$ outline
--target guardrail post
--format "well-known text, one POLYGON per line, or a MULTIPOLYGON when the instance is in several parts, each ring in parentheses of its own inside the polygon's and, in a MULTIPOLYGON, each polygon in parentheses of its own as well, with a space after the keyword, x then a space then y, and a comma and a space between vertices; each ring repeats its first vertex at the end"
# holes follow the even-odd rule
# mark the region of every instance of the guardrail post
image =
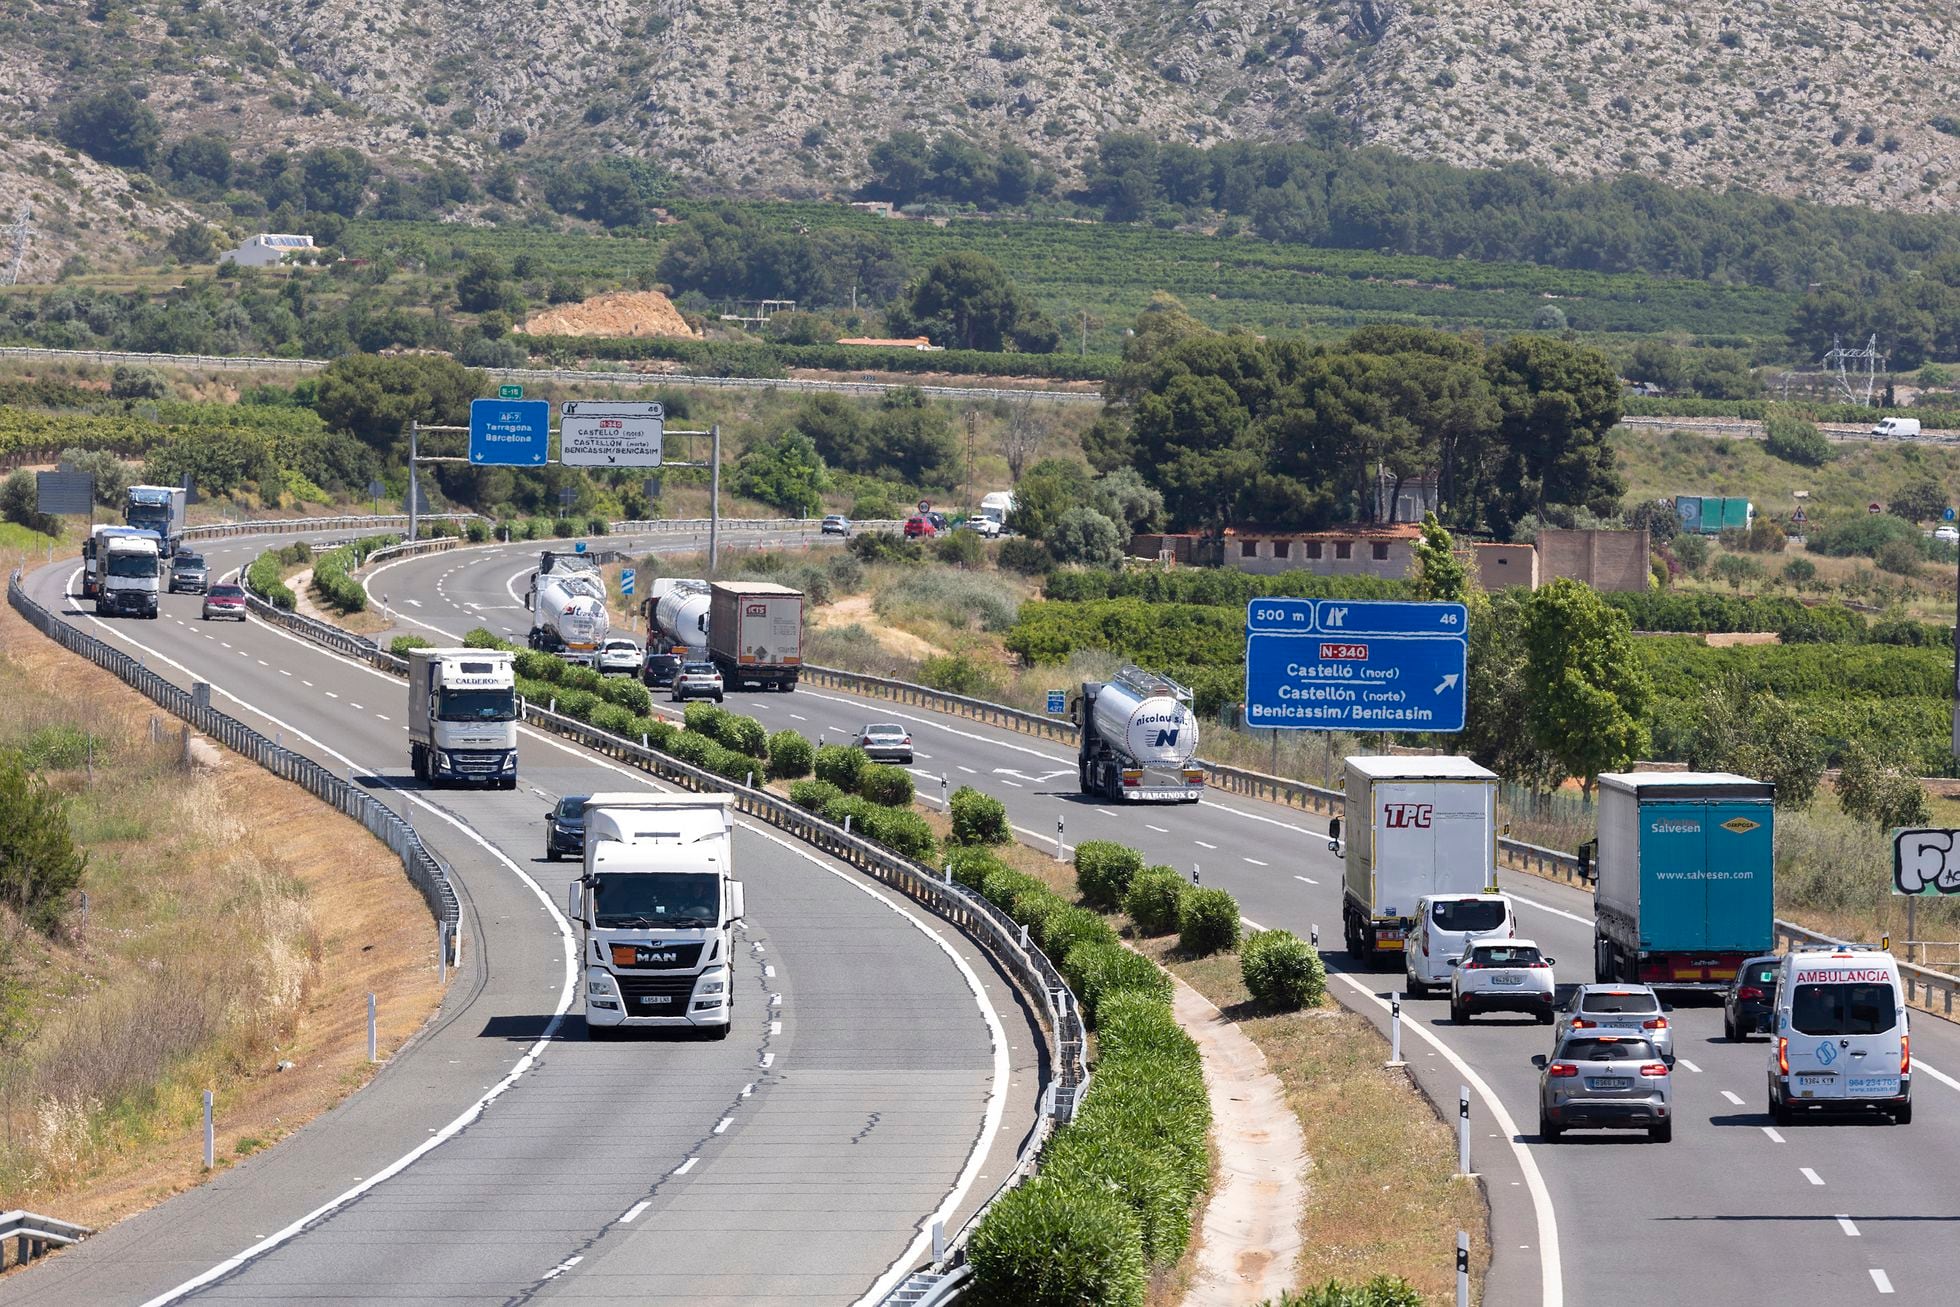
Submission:
POLYGON ((1458 1178, 1471 1176, 1470 1163, 1470 1096, 1467 1086, 1460 1086, 1459 1103, 1458 1178))
POLYGON ((206 1089, 202 1094, 203 1116, 203 1169, 208 1171, 214 1168, 215 1160, 214 1107, 214 1092, 206 1089))

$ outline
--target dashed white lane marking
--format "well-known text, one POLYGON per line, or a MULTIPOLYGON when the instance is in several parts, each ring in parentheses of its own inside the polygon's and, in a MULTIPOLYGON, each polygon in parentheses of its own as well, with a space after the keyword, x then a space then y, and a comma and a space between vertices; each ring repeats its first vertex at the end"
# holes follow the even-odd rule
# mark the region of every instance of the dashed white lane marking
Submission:
POLYGON ((782 997, 780 993, 772 993, 770 997, 770 1006, 779 1008, 782 1004, 782 997))
POLYGON ((314 683, 309 680, 302 679, 302 684, 310 688, 314 688, 314 683))
POLYGON ((782 1033, 782 1021, 773 1019, 770 1023, 770 1034, 775 1035, 782 1033))
POLYGON ((774 1053, 770 1052, 765 1052, 760 1055, 759 1064, 762 1068, 767 1068, 773 1065, 774 1053))
POLYGON ((350 706, 357 710, 361 710, 365 711, 364 705, 355 702, 350 701, 350 706))
POLYGON ((691 1156, 673 1170, 672 1175, 684 1175, 690 1172, 697 1164, 699 1160, 698 1156, 691 1156))
POLYGON ((1781 1144, 1787 1142, 1784 1138, 1777 1130, 1772 1127, 1766 1126, 1762 1128, 1767 1137, 1774 1143, 1781 1144))
POLYGON ((764 972, 766 978, 774 978, 776 971, 774 965, 765 965, 764 972))
POLYGON ((336 692, 326 691, 325 693, 329 698, 338 699, 341 697, 336 692))
POLYGON ((1869 1272, 1878 1293, 1885 1295, 1893 1294, 1894 1290, 1885 1271, 1873 1267, 1869 1272))
POLYGON ((1145 822, 1146 827, 1151 830, 1158 833, 1168 833, 1168 829, 1145 822))
POLYGON ((390 721, 390 718, 384 714, 376 713, 373 715, 379 720, 386 722, 390 721))
POLYGON ((1003 783, 1016 788, 1025 788, 1021 783, 1001 777, 1000 779, 1003 783))
POLYGON ((751 1082, 744 1087, 739 1096, 744 1099, 750 1097, 756 1087, 755 1083, 751 1082))
POLYGON ((563 1261, 543 1276, 543 1280, 550 1280, 562 1274, 584 1259, 581 1255, 575 1255, 563 1261))
POLYGON ((1248 857, 1244 857, 1243 861, 1256 866, 1264 867, 1269 865, 1268 863, 1248 857))
POLYGON ((1850 1237, 1860 1237, 1860 1232, 1848 1214, 1835 1214, 1834 1218, 1844 1233, 1850 1237))
POLYGON ((1824 1187, 1825 1183, 1813 1169, 1808 1167, 1801 1167, 1800 1172, 1812 1186, 1824 1187))
POLYGON ((713 1130, 714 1134, 719 1135, 725 1132, 732 1124, 733 1118, 725 1117, 719 1121, 713 1130))
POLYGON ((631 1223, 650 1206, 650 1201, 643 1200, 627 1210, 620 1218, 622 1223, 631 1223))
POLYGON ((806 717, 800 714, 790 713, 789 715, 793 720, 802 721, 807 721, 806 717))
POLYGON ((1310 885, 1317 885, 1319 882, 1308 877, 1296 874, 1293 879, 1301 881, 1310 885))
POLYGON ((1702 1068, 1693 1062, 1685 1058, 1679 1058, 1678 1063, 1689 1071, 1698 1074, 1702 1073, 1702 1068))
POLYGON ((977 774, 974 768, 969 767, 962 765, 957 765, 959 770, 968 774, 977 774))
POLYGON ((1200 847, 1210 850, 1216 850, 1217 846, 1208 842, 1194 839, 1194 843, 1200 847))
POLYGON ((1722 1095, 1731 1105, 1738 1106, 1744 1106, 1744 1100, 1733 1092, 1725 1089, 1721 1091, 1722 1095))
POLYGON ((289 677, 293 675, 290 670, 281 668, 280 671, 282 675, 289 677))
POLYGON ((266 661, 262 659, 258 659, 258 664, 263 667, 269 667, 269 665, 266 661))

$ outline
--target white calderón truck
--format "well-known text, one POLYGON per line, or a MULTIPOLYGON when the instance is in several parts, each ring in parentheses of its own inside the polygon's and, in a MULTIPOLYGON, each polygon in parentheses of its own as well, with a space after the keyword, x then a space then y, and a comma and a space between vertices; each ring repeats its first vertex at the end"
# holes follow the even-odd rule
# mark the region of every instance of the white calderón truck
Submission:
POLYGON ((96 613, 104 615, 131 615, 151 619, 157 618, 161 584, 162 556, 158 538, 153 532, 132 530, 127 533, 94 537, 98 575, 94 597, 96 613))
POLYGON ((590 663, 610 630, 606 583, 594 560, 580 554, 544 550, 538 567, 533 573, 523 602, 533 618, 529 636, 529 647, 563 656, 569 661, 590 663))
POLYGON ((1460 757, 1356 756, 1345 759, 1344 813, 1330 822, 1330 848, 1345 848, 1343 915, 1346 948, 1365 960, 1382 951, 1399 952, 1413 924, 1418 900, 1433 895, 1495 893, 1498 776, 1469 759, 1460 757))
POLYGON ((408 722, 412 772, 424 783, 466 782, 514 790, 517 779, 517 723, 519 715, 514 672, 514 655, 507 651, 464 648, 421 648, 409 650, 408 722))
POLYGON ((1198 802, 1205 790, 1205 772, 1192 763, 1198 745, 1198 726, 1190 707, 1191 691, 1169 678, 1127 665, 1106 682, 1083 682, 1071 710, 1078 729, 1078 765, 1080 793, 1100 795, 1112 801, 1198 802))
POLYGON ((743 885, 734 879, 733 799, 728 794, 596 793, 584 805, 584 873, 568 887, 567 914, 579 929, 587 1027, 595 1039, 623 1027, 697 1027, 724 1038, 732 1026, 734 926, 744 915, 743 885))
POLYGON ((771 582, 716 582, 711 585, 707 641, 709 656, 721 672, 727 689, 738 690, 746 683, 758 683, 763 687, 794 691, 801 667, 801 642, 804 596, 799 591, 771 582))

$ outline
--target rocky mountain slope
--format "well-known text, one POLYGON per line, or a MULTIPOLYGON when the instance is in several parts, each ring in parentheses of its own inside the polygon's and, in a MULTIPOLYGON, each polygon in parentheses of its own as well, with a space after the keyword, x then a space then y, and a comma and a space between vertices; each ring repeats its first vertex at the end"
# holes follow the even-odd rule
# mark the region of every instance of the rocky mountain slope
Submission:
POLYGON ((1835 202, 1927 210, 1950 204, 1960 190, 1959 9, 1944 0, 1883 0, 1832 9, 1771 0, 1356 0, 815 0, 789 7, 745 0, 364 0, 7 0, 0 21, 0 139, 49 129, 66 100, 109 84, 145 87, 169 137, 207 129, 233 138, 242 156, 324 143, 353 144, 380 158, 483 168, 500 158, 617 152, 651 158, 682 175, 741 194, 835 195, 861 180, 867 147, 897 127, 957 131, 979 142, 1019 141, 1068 181, 1102 132, 1127 128, 1202 143, 1232 138, 1288 139, 1311 114, 1330 111, 1357 125, 1363 137, 1420 156, 1473 165, 1520 158, 1576 175, 1634 171, 1675 182, 1741 186, 1835 202))

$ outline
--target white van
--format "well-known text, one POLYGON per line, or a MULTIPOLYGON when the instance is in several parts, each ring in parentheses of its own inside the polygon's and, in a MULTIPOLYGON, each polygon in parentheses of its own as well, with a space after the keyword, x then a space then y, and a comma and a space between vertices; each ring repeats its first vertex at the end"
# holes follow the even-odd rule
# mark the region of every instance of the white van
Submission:
POLYGON ((1882 419, 1872 427, 1869 434, 1876 438, 1891 438, 1895 439, 1916 438, 1921 434, 1921 423, 1919 419, 1887 417, 1882 419))
POLYGON ((1453 964, 1463 957, 1474 940, 1514 938, 1516 919, 1512 901, 1504 894, 1444 894, 1420 898, 1404 949, 1407 993, 1420 997, 1433 988, 1449 988, 1453 964))
POLYGON ((1788 1124, 1798 1110, 1879 1111, 1890 1115, 1897 1124, 1909 1124, 1912 1117, 1908 1010, 1896 960, 1889 952, 1859 947, 1812 946, 1799 949, 1782 958, 1769 1018, 1772 1038, 1768 1062, 1768 1095, 1772 1117, 1780 1124, 1788 1124))

